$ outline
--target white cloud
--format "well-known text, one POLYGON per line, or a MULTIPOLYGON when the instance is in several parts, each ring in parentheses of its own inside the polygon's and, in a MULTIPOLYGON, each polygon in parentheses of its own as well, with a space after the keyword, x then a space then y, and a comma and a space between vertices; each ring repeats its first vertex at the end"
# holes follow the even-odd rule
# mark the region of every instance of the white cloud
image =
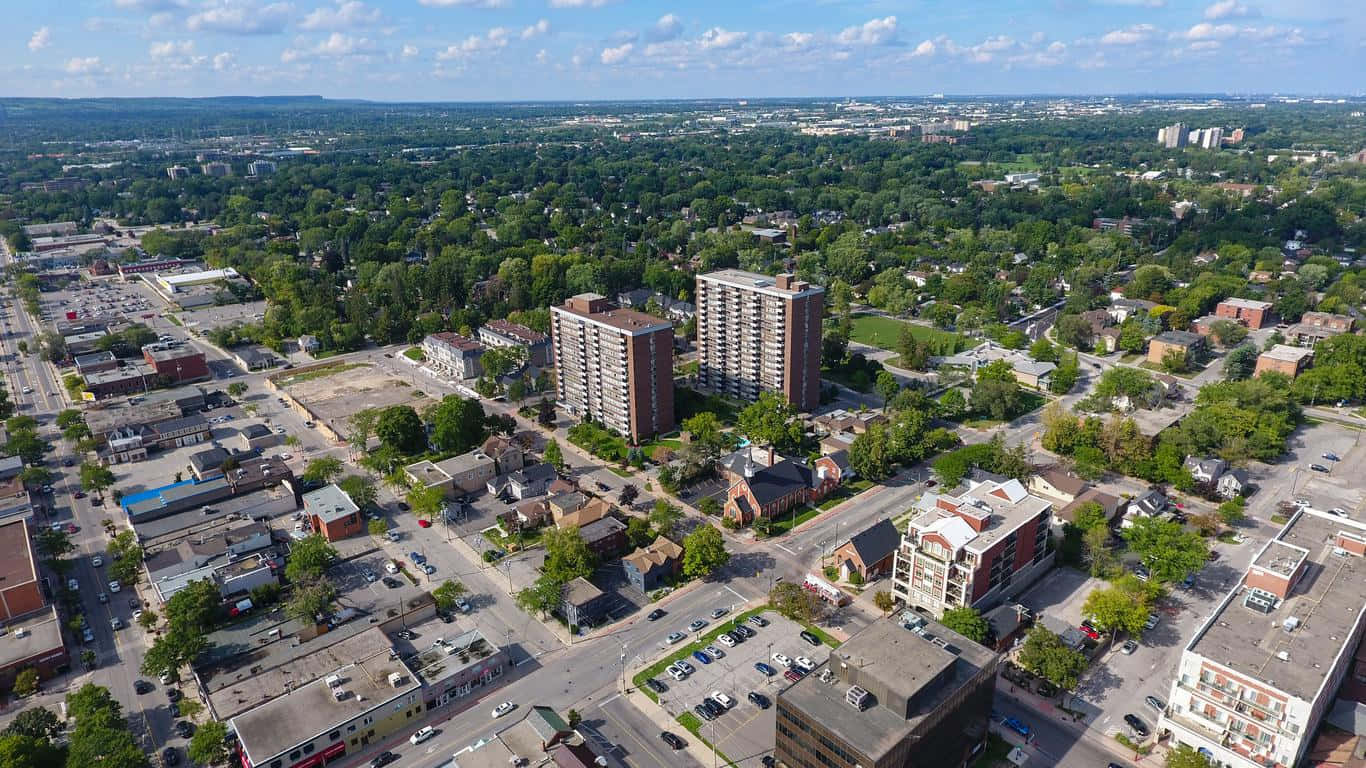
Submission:
POLYGON ((796 50, 801 50, 806 48, 811 45, 815 38, 814 34, 807 32, 792 32, 783 35, 781 39, 785 47, 796 50))
POLYGON ((704 49, 712 49, 723 50, 732 48, 742 43, 748 36, 746 32, 730 31, 718 26, 706 30, 699 39, 699 45, 704 49))
POLYGON ((442 61, 457 60, 464 59, 476 54, 494 52, 506 47, 509 39, 509 31, 503 27, 493 27, 483 36, 475 35, 469 36, 459 44, 451 45, 437 54, 437 60, 442 61))
POLYGON ((481 8, 501 8, 509 6, 509 0, 418 0, 419 4, 430 7, 458 7, 481 8))
POLYGON ((114 6, 120 9, 147 12, 163 11, 181 9, 187 7, 185 0, 114 0, 114 6))
POLYGON ((668 13, 658 19, 649 31, 649 37, 653 40, 662 42, 677 39, 682 33, 683 26, 680 18, 672 13, 668 13))
POLYGON ((194 41, 184 40, 186 41, 165 41, 152 43, 149 49, 149 57, 156 59, 189 56, 194 52, 194 41))
POLYGON ((932 57, 936 52, 936 46, 934 42, 927 39, 918 44, 912 53, 912 57, 932 57))
POLYGON ((615 47, 611 47, 603 49, 600 55, 601 62, 606 65, 613 65, 621 62, 629 55, 634 48, 634 44, 629 42, 615 47))
POLYGON ((609 4, 613 0, 549 0, 549 6, 555 8, 598 8, 609 4))
POLYGON ((524 40, 529 40, 547 34, 550 28, 549 21, 543 18, 535 23, 524 28, 521 32, 520 37, 524 40))
POLYGON ((92 74, 100 70, 102 60, 98 57, 76 57, 68 59, 64 66, 64 70, 69 74, 78 75, 92 74))
POLYGON ((300 23, 301 28, 309 30, 335 30, 376 24, 381 20, 381 12, 377 9, 368 7, 358 0, 337 0, 334 6, 321 6, 308 13, 300 23))
POLYGON ((1101 37, 1100 42, 1105 45, 1133 45, 1153 40, 1158 31, 1156 27, 1150 24, 1138 24, 1121 29, 1112 30, 1101 37))
POLYGON ((419 54, 419 50, 416 46, 409 44, 405 44, 402 49, 401 53, 401 57, 405 59, 410 59, 417 56, 419 54))
POLYGON ((282 31, 293 15, 293 7, 287 2, 278 2, 262 5, 252 0, 215 0, 204 6, 202 10, 189 16, 185 23, 191 31, 214 32, 225 34, 244 35, 273 34, 282 31))
POLYGON ((839 42, 847 44, 878 45, 884 45, 895 41, 897 30, 897 16, 888 16, 880 19, 872 19, 859 26, 852 26, 845 29, 838 35, 839 42))
POLYGON ((51 39, 51 33, 49 27, 43 26, 36 30, 32 35, 27 44, 29 50, 35 52, 47 47, 50 43, 51 39))
POLYGON ((1238 32, 1237 27, 1231 24, 1221 24, 1217 25, 1206 22, 1202 22, 1189 27, 1184 36, 1191 40, 1214 39, 1225 39, 1235 36, 1238 32))
POLYGON ((1218 20, 1227 18, 1246 17, 1258 15, 1256 10, 1237 0, 1219 0, 1206 7, 1203 17, 1209 20, 1218 20))
POLYGON ((221 52, 212 57, 212 66, 215 71, 226 71, 232 68, 234 61, 234 55, 229 52, 221 52))
POLYGON ((535 61, 539 64, 543 65, 549 62, 549 52, 545 49, 540 49, 535 55, 535 61))
POLYGON ((368 39, 349 36, 339 32, 333 32, 329 37, 310 47, 297 47, 284 50, 281 55, 281 61, 285 63, 304 60, 326 58, 335 59, 374 55, 378 50, 375 44, 368 39))

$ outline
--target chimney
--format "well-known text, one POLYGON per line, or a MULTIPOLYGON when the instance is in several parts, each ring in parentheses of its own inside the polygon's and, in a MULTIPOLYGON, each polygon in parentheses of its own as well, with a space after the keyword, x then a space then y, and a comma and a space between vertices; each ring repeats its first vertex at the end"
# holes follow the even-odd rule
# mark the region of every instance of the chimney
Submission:
POLYGON ((776 287, 783 290, 790 290, 792 281, 794 276, 790 273, 783 273, 776 276, 776 287))

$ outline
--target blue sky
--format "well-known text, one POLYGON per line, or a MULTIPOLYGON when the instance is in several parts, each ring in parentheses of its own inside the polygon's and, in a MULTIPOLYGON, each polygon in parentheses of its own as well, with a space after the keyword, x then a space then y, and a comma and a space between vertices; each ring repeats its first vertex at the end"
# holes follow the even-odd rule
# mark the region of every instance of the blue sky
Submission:
POLYGON ((579 99, 1038 93, 1235 92, 1360 93, 1366 65, 1366 2, 1359 0, 660 0, 4 0, 7 46, 0 96, 179 96, 304 94, 384 100, 478 100, 579 99))

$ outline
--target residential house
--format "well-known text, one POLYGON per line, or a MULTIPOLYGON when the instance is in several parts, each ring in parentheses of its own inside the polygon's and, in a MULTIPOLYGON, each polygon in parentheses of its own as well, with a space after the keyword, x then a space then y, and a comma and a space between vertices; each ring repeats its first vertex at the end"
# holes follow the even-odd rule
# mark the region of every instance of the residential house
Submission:
POLYGON ((1070 504, 1083 492, 1089 487, 1088 483, 1073 473, 1057 467, 1051 467, 1039 471, 1030 477, 1028 483, 1028 490, 1032 493, 1048 497, 1062 505, 1070 504))
POLYGON ((625 548, 627 542, 626 533, 626 525, 616 518, 607 515, 579 527, 579 535, 585 542, 590 550, 601 560, 609 559, 625 548))
POLYGON ((900 543, 900 534, 890 519, 883 518, 853 536, 835 550, 834 555, 842 579, 847 580, 856 572, 865 583, 893 572, 896 551, 900 543))
POLYGON ((480 361, 484 348, 479 343, 453 332, 439 332, 425 337, 422 344, 422 350, 429 366, 439 373, 459 379, 476 379, 482 375, 482 367, 480 361))
POLYGON ((589 497, 583 492, 573 490, 553 495, 546 501, 554 520, 558 522, 563 516, 577 511, 587 504, 589 497))
POLYGON ((522 445, 518 438, 510 438, 498 435, 494 435, 486 439, 480 450, 495 461, 498 473, 505 474, 522 468, 526 465, 522 445))
POLYGON ((1060 529, 1064 524, 1076 522, 1078 512, 1081 507, 1089 503, 1094 503, 1100 506, 1109 524, 1114 525, 1119 515, 1122 504, 1119 497, 1102 492, 1094 488, 1089 488, 1080 494, 1071 502, 1054 512, 1054 525, 1060 529))
POLYGON ((306 334, 298 337, 297 344, 300 351, 312 355, 319 351, 321 347, 320 343, 316 336, 306 334))
POLYGON ((1118 350, 1118 345, 1122 330, 1115 326, 1109 326, 1101 329, 1096 335, 1097 340, 1103 347, 1106 353, 1112 353, 1118 350))
POLYGON ((627 578, 634 588, 643 593, 647 593, 665 585, 682 570, 683 548, 678 544, 667 538, 661 536, 645 547, 636 550, 622 559, 623 567, 627 578))
POLYGON ((539 528, 551 519, 549 508, 543 499, 524 502, 511 511, 499 516, 511 525, 509 518, 515 518, 515 527, 525 530, 539 528))
POLYGON ((1224 460, 1216 458, 1202 458, 1194 456, 1186 456, 1182 466, 1191 474, 1197 483, 1212 484, 1227 470, 1228 464, 1224 460))
POLYGON ((1086 310, 1080 314, 1081 319, 1089 325, 1093 334, 1100 334, 1106 327, 1110 327, 1115 323, 1109 311, 1105 309, 1086 310))
POLYGON ((1169 505, 1169 500, 1161 490, 1151 489, 1129 501, 1125 509, 1125 519, 1122 524, 1126 528, 1130 523, 1129 518, 1138 516, 1145 517, 1152 517, 1164 513, 1169 505))
POLYGON ((1107 311, 1116 324, 1122 323, 1130 317, 1137 317, 1141 319, 1149 316, 1151 310, 1157 306, 1155 302, 1140 299, 1116 298, 1111 303, 1107 311))
POLYGON ((1017 360, 1012 363, 1012 371, 1018 383, 1036 389, 1046 389, 1050 386, 1052 373, 1056 370, 1057 366, 1051 362, 1044 362, 1029 360, 1017 360))
POLYGON ((16 474, 0 480, 0 521, 7 521, 11 519, 27 519, 32 517, 33 511, 32 499, 20 476, 16 474))
POLYGON ((1022 604, 1012 604, 1007 603, 998 606, 982 615, 988 625, 988 637, 984 645, 999 652, 1005 652, 1012 648, 1017 640, 1022 638, 1027 631, 1033 624, 1033 616, 1030 610, 1022 604))
POLYGON ((606 614, 611 602, 609 596, 583 577, 577 577, 565 585, 559 611, 567 623, 572 627, 591 627, 600 622, 606 614))
POLYGON ((556 514, 556 508, 564 509, 555 503, 553 498, 549 503, 556 526, 562 530, 571 527, 577 527, 582 529, 608 516, 612 509, 611 504, 602 499, 594 498, 588 500, 576 509, 556 514))
POLYGON ((279 360, 272 350, 259 345, 247 345, 232 349, 231 352, 236 362, 248 371, 254 371, 272 368, 279 364, 279 360))
POLYGON ((488 492, 495 495, 509 494, 513 499, 522 500, 545 494, 550 483, 557 477, 554 467, 546 463, 527 466, 495 477, 487 481, 488 492))
POLYGON ((1180 352, 1188 365, 1197 361, 1203 354, 1206 348, 1205 339, 1197 334, 1185 331, 1165 331, 1152 338, 1149 342, 1147 357, 1148 362, 1154 364, 1162 364, 1167 354, 1172 351, 1180 352))
POLYGON ((1219 478, 1216 484, 1216 492, 1223 498, 1230 499, 1247 494, 1251 490, 1249 473, 1245 470, 1236 468, 1223 473, 1219 478))
POLYGON ((759 518, 771 518, 784 512, 822 499, 842 481, 841 469, 836 461, 827 456, 822 456, 811 467, 799 460, 786 459, 762 470, 750 462, 743 471, 742 476, 728 490, 723 515, 739 524, 748 524, 759 518))
POLYGON ((497 462, 481 450, 477 449, 435 463, 425 460, 405 467, 405 473, 411 482, 428 487, 440 487, 448 498, 475 492, 485 487, 496 478, 497 462))

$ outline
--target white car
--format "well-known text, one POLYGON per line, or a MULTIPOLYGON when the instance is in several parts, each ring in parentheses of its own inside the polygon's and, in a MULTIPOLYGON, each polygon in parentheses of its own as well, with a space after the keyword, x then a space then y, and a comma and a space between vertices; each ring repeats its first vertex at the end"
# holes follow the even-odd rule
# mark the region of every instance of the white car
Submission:
POLYGON ((790 658, 781 653, 774 653, 771 657, 773 661, 782 667, 788 667, 793 662, 790 658))
POLYGON ((103 564, 103 558, 97 555, 92 558, 92 565, 95 567, 101 567, 103 564))
POLYGON ((666 644, 672 645, 682 641, 686 637, 683 633, 677 632, 671 632, 666 638, 666 644))
POLYGON ((714 645, 707 645, 703 650, 715 659, 723 658, 725 653, 714 645))
POLYGON ((672 678, 677 681, 681 681, 687 677, 687 673, 683 670, 675 665, 670 665, 667 669, 667 671, 672 678))
POLYGON ((680 660, 675 662, 676 666, 687 674, 691 674, 696 670, 688 661, 680 660))
POLYGON ((728 696, 718 690, 711 693, 710 698, 718 704, 728 709, 734 706, 734 701, 728 696))
POLYGON ((500 718, 513 710, 516 705, 510 701, 504 701, 496 706, 492 711, 492 718, 500 718))
POLYGON ((736 643, 733 637, 727 634, 723 634, 718 639, 719 642, 729 648, 733 648, 736 644, 736 643))
POLYGON ((121 588, 119 581, 115 580, 111 580, 108 585, 110 593, 118 593, 121 588))
POLYGON ((288 453, 282 453, 277 455, 280 460, 288 461, 292 459, 292 454, 288 453))
POLYGON ((1153 630, 1160 622, 1160 617, 1156 614, 1150 614, 1144 625, 1144 630, 1153 630))
POLYGON ((816 666, 809 658, 802 656, 798 656, 793 661, 796 666, 806 672, 812 671, 816 666))
POLYGON ((416 745, 424 742, 430 739, 436 735, 435 729, 430 726, 425 726, 411 735, 409 740, 411 744, 416 745))

